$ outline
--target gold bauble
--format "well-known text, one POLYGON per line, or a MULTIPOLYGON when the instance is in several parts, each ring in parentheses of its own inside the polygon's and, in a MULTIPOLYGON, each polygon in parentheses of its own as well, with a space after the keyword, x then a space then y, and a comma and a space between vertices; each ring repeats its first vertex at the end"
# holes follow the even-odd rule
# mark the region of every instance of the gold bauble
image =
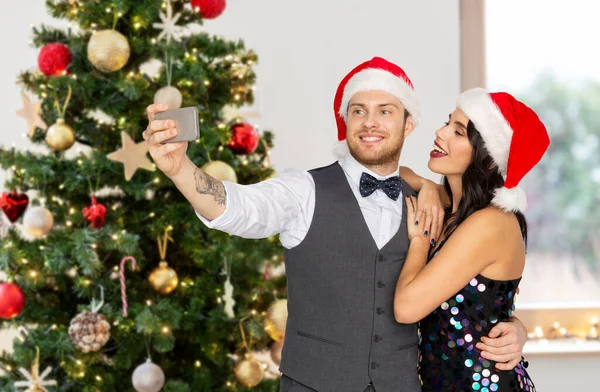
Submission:
POLYGON ((211 161, 202 166, 201 169, 202 171, 219 180, 237 183, 237 176, 235 170, 231 166, 226 163, 222 161, 217 160, 215 161, 211 161))
POLYGON ((149 281, 153 288, 157 291, 162 294, 168 294, 176 288, 178 284, 178 278, 177 273, 173 269, 168 266, 167 262, 162 261, 157 268, 152 271, 149 277, 149 281))
POLYGON ((281 341, 284 337, 288 314, 287 305, 287 299, 276 300, 269 308, 265 320, 265 329, 271 338, 276 341, 281 341))
POLYGON ((74 144, 75 140, 75 132, 71 126, 65 123, 64 119, 60 118, 55 124, 50 127, 47 131, 45 140, 49 147, 55 151, 63 151, 68 149, 74 144))
POLYGON ((280 365, 281 361, 282 352, 283 346, 283 340, 281 341, 277 341, 271 346, 270 353, 271 358, 276 365, 280 365))
POLYGON ((245 359, 241 361, 235 366, 234 371, 236 377, 239 383, 246 387, 253 387, 259 384, 263 379, 264 375, 264 371, 261 363, 257 361, 254 357, 248 354, 245 359))
POLYGON ((87 55, 89 60, 96 68, 105 73, 118 71, 127 64, 130 54, 130 48, 128 40, 120 33, 114 30, 104 30, 94 33, 91 37, 87 47, 87 55))

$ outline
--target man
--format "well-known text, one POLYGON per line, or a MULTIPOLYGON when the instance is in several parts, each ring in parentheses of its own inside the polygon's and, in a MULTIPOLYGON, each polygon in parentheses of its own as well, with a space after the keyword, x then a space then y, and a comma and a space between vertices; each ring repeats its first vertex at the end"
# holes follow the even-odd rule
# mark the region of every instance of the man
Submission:
MULTIPOLYGON (((415 392, 421 390, 416 368, 418 336, 416 324, 402 325, 395 322, 393 308, 394 289, 408 248, 405 196, 414 193, 398 176, 399 160, 404 140, 418 124, 418 106, 411 81, 399 66, 377 57, 356 67, 341 82, 335 97, 334 107, 341 149, 350 152, 333 165, 309 171, 286 170, 274 179, 246 186, 219 181, 202 172, 185 156, 186 143, 160 144, 176 134, 169 121, 154 121, 155 112, 165 107, 148 107, 149 125, 143 136, 157 166, 171 179, 193 206, 199 218, 209 227, 247 238, 263 238, 279 233, 284 248, 288 286, 288 317, 281 366, 281 391, 357 392, 370 391, 384 392, 401 391, 415 392)), ((430 211, 441 208, 436 188, 432 183, 422 191, 432 203, 424 209, 430 211)), ((438 234, 440 220, 429 212, 425 225, 434 237, 438 234)), ((514 345, 490 352, 520 357, 521 346, 514 345)), ((516 327, 508 323, 509 339, 517 340, 516 327)))

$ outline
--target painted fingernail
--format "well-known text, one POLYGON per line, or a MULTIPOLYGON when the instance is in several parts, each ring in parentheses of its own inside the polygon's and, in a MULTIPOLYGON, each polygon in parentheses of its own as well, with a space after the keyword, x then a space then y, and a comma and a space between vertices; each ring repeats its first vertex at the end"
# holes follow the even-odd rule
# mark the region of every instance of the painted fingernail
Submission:
POLYGON ((415 221, 415 225, 418 225, 419 222, 417 221, 419 220, 415 221))
POLYGON ((424 236, 427 236, 428 235, 428 231, 427 230, 424 232, 424 236))
POLYGON ((431 246, 434 247, 435 247, 436 242, 433 238, 431 241, 431 246))

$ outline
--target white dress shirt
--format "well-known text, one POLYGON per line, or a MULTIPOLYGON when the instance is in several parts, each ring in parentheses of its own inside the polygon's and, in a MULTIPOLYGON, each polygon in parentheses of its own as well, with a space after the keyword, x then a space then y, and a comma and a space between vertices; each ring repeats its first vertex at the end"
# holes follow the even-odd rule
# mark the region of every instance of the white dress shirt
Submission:
MULTIPOLYGON (((246 238, 265 238, 279 233, 281 242, 284 247, 290 249, 300 244, 305 237, 310 227, 315 209, 315 183, 309 172, 291 169, 287 169, 275 178, 251 185, 242 185, 223 181, 227 195, 225 212, 211 222, 196 212, 202 222, 208 227, 246 238)), ((353 158, 350 153, 339 162, 357 201, 369 230, 380 250, 396 233, 400 226, 402 215, 402 192, 396 201, 391 199, 382 191, 378 189, 368 197, 362 197, 359 190, 360 179, 363 171, 381 180, 398 175, 398 170, 386 176, 380 176, 367 169, 353 158)))

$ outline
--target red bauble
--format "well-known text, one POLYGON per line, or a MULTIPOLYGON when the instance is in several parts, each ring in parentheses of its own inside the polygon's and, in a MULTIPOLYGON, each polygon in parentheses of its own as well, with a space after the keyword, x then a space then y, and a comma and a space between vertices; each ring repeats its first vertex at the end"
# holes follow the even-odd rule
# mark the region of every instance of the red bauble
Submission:
POLYGON ((27 208, 29 201, 28 196, 23 193, 17 193, 15 189, 9 194, 4 191, 0 197, 0 206, 10 221, 10 222, 14 223, 24 212, 27 208))
POLYGON ((83 209, 83 215, 91 228, 96 228, 98 229, 102 227, 104 223, 106 212, 106 207, 102 204, 97 202, 95 196, 92 196, 92 205, 88 206, 83 209))
POLYGON ((245 123, 236 123, 231 127, 232 135, 227 147, 237 154, 249 154, 255 151, 259 143, 260 137, 258 133, 252 125, 245 123))
POLYGON ((213 19, 219 16, 224 10, 226 6, 226 0, 191 0, 191 4, 194 9, 199 11, 203 18, 208 19, 213 19))
POLYGON ((5 319, 10 319, 20 315, 25 307, 25 296, 21 289, 16 285, 12 283, 0 283, 0 318, 5 319))
POLYGON ((53 76, 65 74, 70 63, 71 63, 72 57, 70 50, 66 45, 59 43, 51 43, 44 46, 41 50, 38 56, 38 67, 43 74, 47 76, 53 76))

